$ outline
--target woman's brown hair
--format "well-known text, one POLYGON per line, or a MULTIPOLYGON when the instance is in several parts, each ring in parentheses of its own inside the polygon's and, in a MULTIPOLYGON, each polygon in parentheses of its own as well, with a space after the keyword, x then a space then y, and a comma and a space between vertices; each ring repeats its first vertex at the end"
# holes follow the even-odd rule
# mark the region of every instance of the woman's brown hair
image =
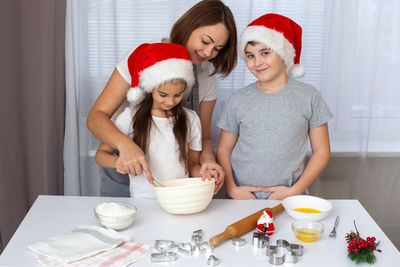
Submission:
POLYGON ((220 0, 203 0, 195 5, 179 18, 174 25, 170 34, 170 42, 180 44, 185 46, 192 32, 197 28, 221 23, 225 25, 229 32, 229 38, 227 43, 214 59, 209 60, 214 66, 215 70, 211 75, 218 73, 225 77, 232 71, 236 64, 237 58, 237 31, 233 15, 230 9, 220 0))
MULTIPOLYGON (((133 118, 132 125, 133 123, 133 140, 143 151, 146 155, 148 148, 150 132, 154 122, 153 121, 151 111, 153 103, 152 93, 148 93, 142 102, 137 105, 137 110, 133 118)), ((186 113, 184 111, 181 103, 180 103, 171 109, 173 122, 173 132, 176 139, 179 145, 179 159, 185 168, 185 169, 188 174, 187 149, 187 130, 188 130, 186 113)), ((172 82, 176 82, 180 81, 181 80, 176 80, 172 82)))

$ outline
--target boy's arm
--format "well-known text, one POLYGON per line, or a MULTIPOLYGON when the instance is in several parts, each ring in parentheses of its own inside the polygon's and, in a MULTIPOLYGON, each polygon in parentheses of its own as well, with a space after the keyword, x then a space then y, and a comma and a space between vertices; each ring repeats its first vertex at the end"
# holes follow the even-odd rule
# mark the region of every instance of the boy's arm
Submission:
POLYGON ((125 166, 118 161, 119 157, 114 154, 115 150, 115 149, 108 145, 104 143, 101 143, 98 148, 96 152, 95 159, 96 163, 105 168, 115 168, 117 172, 123 174, 127 174, 129 171, 124 167, 125 166))
POLYGON ((258 191, 262 191, 263 189, 262 187, 244 186, 237 186, 234 180, 232 167, 231 162, 231 156, 233 149, 236 144, 239 135, 222 129, 221 130, 220 138, 217 150, 217 160, 220 165, 224 168, 225 172, 225 184, 228 195, 234 199, 255 199, 253 192, 258 191))
POLYGON ((281 200, 289 196, 302 194, 322 172, 328 164, 330 157, 330 148, 328 127, 326 123, 318 127, 309 129, 309 135, 312 152, 310 159, 303 172, 296 183, 291 187, 279 186, 267 188, 263 191, 272 192, 268 199, 277 199, 281 200))

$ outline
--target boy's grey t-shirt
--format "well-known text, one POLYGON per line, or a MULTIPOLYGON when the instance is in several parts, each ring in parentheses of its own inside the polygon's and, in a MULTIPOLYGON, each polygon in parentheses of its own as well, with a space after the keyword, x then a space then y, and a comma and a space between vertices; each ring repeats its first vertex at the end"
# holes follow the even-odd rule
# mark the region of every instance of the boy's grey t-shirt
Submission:
MULTIPOLYGON (((234 178, 238 186, 268 186, 283 185, 290 186, 295 183, 304 170, 309 128, 315 128, 327 122, 333 117, 328 107, 317 90, 310 85, 289 78, 287 85, 279 92, 271 94, 264 93, 257 89, 255 82, 235 92, 229 99, 217 124, 222 129, 239 135, 231 156, 231 162, 234 174, 234 178)), ((264 192, 255 192, 256 198, 267 198, 269 194, 264 192)))

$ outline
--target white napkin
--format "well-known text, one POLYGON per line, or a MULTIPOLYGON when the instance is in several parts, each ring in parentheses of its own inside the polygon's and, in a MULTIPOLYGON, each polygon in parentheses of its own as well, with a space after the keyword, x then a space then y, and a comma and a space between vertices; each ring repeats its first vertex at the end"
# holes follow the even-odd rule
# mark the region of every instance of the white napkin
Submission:
POLYGON ((64 263, 68 263, 73 261, 80 260, 98 253, 112 249, 124 242, 130 241, 130 237, 119 233, 111 229, 107 229, 99 226, 82 225, 69 232, 52 237, 46 240, 35 243, 27 247, 35 252, 55 259, 64 263))
POLYGON ((151 246, 141 243, 124 242, 117 247, 105 252, 99 253, 95 255, 89 257, 82 260, 76 261, 66 264, 51 258, 42 255, 38 256, 35 260, 42 265, 48 267, 107 267, 115 266, 122 267, 127 266, 141 259, 151 251, 151 246))

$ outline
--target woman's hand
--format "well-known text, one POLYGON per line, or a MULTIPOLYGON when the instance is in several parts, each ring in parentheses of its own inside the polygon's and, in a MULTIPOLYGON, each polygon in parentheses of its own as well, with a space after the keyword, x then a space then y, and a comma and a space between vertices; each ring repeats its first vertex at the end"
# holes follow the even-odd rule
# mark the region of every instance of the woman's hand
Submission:
POLYGON ((143 171, 148 180, 150 184, 153 184, 153 179, 151 171, 148 165, 146 157, 144 153, 140 147, 136 145, 133 141, 131 141, 124 145, 119 148, 119 152, 120 154, 116 162, 116 166, 117 172, 124 174, 128 173, 134 175, 140 175, 143 171))
POLYGON ((264 188, 263 187, 245 186, 235 186, 231 188, 230 188, 228 192, 227 192, 231 198, 236 199, 244 199, 242 200, 251 199, 256 199, 255 195, 252 193, 255 192, 263 191, 264 188))
POLYGON ((200 172, 202 180, 208 179, 209 180, 214 179, 215 181, 215 187, 214 194, 215 194, 220 190, 224 183, 225 172, 224 171, 222 167, 214 161, 205 161, 201 166, 200 172))
POLYGON ((264 192, 271 192, 271 193, 268 198, 270 200, 282 200, 290 196, 301 194, 302 192, 296 193, 292 187, 282 186, 273 186, 271 187, 264 187, 264 192))

